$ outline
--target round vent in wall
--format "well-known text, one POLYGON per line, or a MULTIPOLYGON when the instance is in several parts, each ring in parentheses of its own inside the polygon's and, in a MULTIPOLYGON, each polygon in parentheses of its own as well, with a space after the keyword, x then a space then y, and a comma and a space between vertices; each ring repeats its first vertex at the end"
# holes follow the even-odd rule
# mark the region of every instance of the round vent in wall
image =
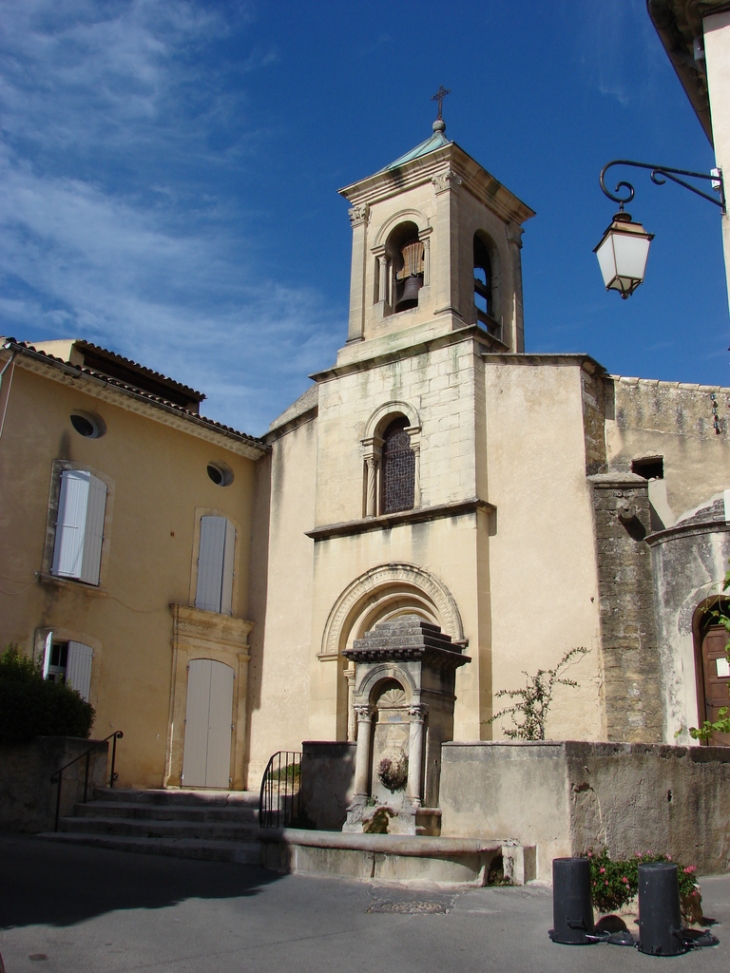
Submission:
POLYGON ((219 486, 227 486, 231 484, 233 480, 233 473, 227 465, 219 462, 212 462, 207 465, 207 473, 212 482, 219 486))
POLYGON ((77 411, 73 411, 70 416, 71 423, 76 432, 85 437, 93 439, 99 438, 105 434, 106 428, 104 423, 99 416, 87 412, 77 411))

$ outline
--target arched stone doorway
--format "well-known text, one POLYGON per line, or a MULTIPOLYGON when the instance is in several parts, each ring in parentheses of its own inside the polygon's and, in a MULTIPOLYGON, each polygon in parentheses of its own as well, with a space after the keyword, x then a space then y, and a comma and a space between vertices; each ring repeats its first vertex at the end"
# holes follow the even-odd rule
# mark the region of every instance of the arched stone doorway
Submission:
MULTIPOLYGON (((695 665, 699 726, 705 721, 714 722, 720 719, 720 709, 730 707, 730 667, 725 649, 729 639, 728 630, 718 617, 718 613, 727 616, 730 612, 730 602, 722 598, 705 603, 696 610, 693 628, 695 651, 695 665)), ((730 733, 714 733, 706 743, 713 746, 730 746, 730 733)))
POLYGON ((355 665, 346 663, 342 653, 379 623, 410 615, 437 626, 459 646, 465 646, 463 624, 455 600, 445 585, 431 573, 416 565, 400 562, 377 566, 364 573, 345 588, 333 606, 324 629, 320 658, 343 660, 342 676, 338 680, 337 713, 337 739, 355 740, 356 734, 356 720, 353 701, 353 690, 355 678, 355 665))

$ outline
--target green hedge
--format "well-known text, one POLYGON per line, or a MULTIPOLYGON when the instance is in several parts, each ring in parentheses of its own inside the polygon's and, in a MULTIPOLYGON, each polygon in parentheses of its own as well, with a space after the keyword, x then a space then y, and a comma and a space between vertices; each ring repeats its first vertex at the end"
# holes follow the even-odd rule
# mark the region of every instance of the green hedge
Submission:
POLYGON ((21 655, 16 646, 10 646, 0 657, 0 743, 15 744, 28 742, 38 735, 88 737, 95 718, 95 712, 92 706, 84 700, 77 691, 62 683, 44 680, 40 665, 21 655))

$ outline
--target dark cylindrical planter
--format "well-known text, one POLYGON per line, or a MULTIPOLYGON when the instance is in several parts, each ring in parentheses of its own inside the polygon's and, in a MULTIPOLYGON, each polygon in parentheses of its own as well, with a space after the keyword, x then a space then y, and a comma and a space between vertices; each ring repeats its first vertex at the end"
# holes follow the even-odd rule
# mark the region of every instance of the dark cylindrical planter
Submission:
POLYGON ((688 948, 685 943, 682 929, 677 866, 668 862, 655 862, 639 865, 638 872, 639 925, 640 933, 638 947, 640 951, 651 955, 666 956, 678 955, 687 952, 688 948))
POLYGON ((553 860, 553 905, 554 927, 549 934, 553 942, 575 945, 583 945, 595 942, 594 933, 595 929, 590 886, 590 867, 588 858, 558 858, 553 860))

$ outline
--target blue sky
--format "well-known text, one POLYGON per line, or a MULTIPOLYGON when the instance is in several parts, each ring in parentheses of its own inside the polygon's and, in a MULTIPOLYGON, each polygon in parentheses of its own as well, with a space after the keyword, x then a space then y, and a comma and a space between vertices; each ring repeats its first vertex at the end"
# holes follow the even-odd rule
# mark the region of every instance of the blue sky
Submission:
POLYGON ((539 214, 526 225, 523 254, 527 351, 588 352, 614 373, 730 386, 728 306, 723 270, 719 210, 675 186, 654 187, 647 174, 635 173, 632 214, 655 234, 645 283, 628 302, 604 292, 593 250, 616 207, 598 190, 598 172, 610 158, 627 158, 708 171, 714 156, 646 15, 644 0, 465 0, 386 3, 181 0, 0 0, 0 140, 0 332, 25 340, 83 336, 205 391, 207 415, 256 435, 308 386, 307 374, 331 364, 346 335, 350 239, 347 204, 335 191, 379 169, 427 137, 436 111, 430 97, 442 83, 453 91, 444 104, 447 134, 539 214))

